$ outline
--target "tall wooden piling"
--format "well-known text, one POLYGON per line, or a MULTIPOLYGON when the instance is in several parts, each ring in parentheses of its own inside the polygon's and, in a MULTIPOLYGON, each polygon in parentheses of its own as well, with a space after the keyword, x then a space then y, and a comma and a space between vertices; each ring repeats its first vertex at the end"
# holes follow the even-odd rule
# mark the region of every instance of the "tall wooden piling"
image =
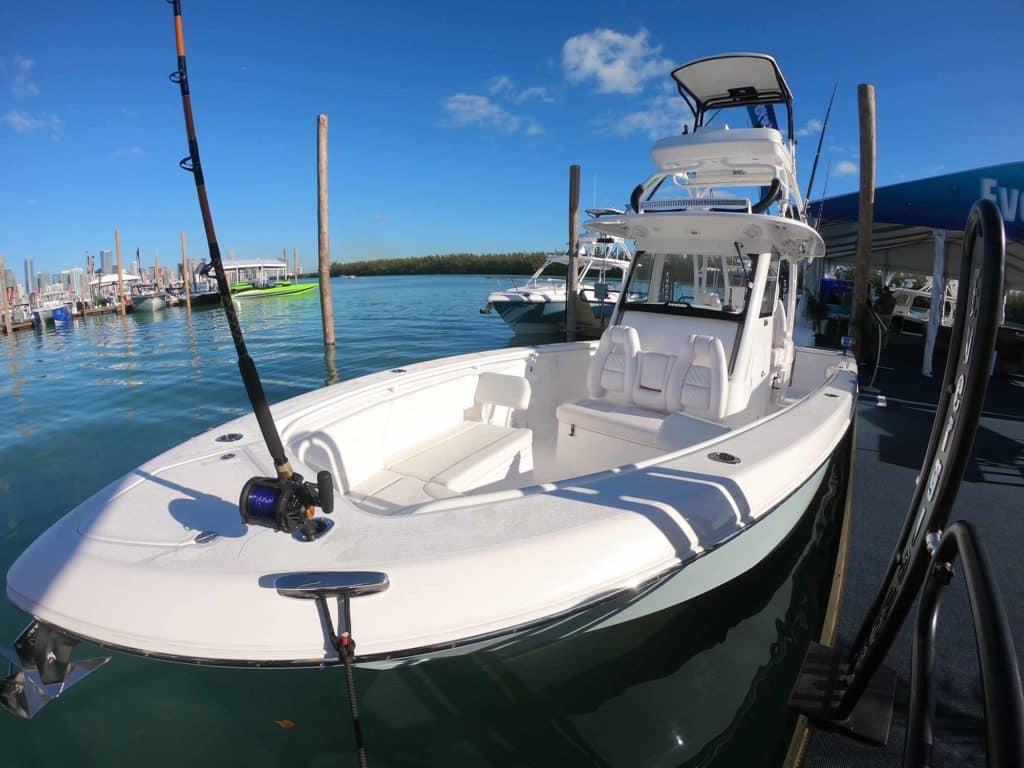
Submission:
POLYGON ((118 313, 125 316, 126 308, 123 286, 123 273, 122 264, 121 243, 119 229, 115 228, 115 240, 116 260, 118 279, 118 313))
POLYGON ((317 120, 317 172, 319 288, 322 316, 324 343, 328 346, 335 346, 335 336, 334 319, 330 280, 329 230, 328 213, 328 119, 326 114, 319 114, 317 120))
POLYGON ((577 281, 577 258, 579 226, 580 168, 579 164, 572 164, 569 170, 569 248, 566 281, 566 340, 571 342, 576 340, 576 304, 578 288, 577 281))
POLYGON ((188 262, 186 244, 186 236, 184 231, 180 232, 182 259, 182 273, 187 315, 190 316, 191 312, 191 302, 190 295, 191 291, 190 282, 190 272, 188 262))
POLYGON ((0 295, 2 295, 2 302, 0 302, 0 312, 2 312, 5 331, 9 338, 12 333, 12 327, 11 312, 9 308, 7 293, 8 289, 4 259, 0 254, 0 295))
POLYGON ((95 308, 95 292, 92 285, 94 278, 94 264, 92 256, 87 253, 86 258, 87 283, 88 295, 88 308, 95 308))
POLYGON ((859 84, 858 89, 858 102, 860 145, 860 180, 856 258, 851 326, 851 334, 854 338, 855 348, 859 353, 862 340, 861 332, 867 321, 866 312, 872 245, 873 214, 875 191, 876 162, 875 158, 876 136, 875 90, 872 84, 859 84))
POLYGON ((297 282, 299 278, 299 269, 297 253, 297 248, 293 248, 293 270, 294 280, 297 282))

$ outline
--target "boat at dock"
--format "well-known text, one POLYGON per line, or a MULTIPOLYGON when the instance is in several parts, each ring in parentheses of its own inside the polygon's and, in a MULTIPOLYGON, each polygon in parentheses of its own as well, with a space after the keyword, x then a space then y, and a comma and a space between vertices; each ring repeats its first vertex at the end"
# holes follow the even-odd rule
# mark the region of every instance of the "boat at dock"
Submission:
POLYGON ((166 291, 154 285, 137 284, 132 287, 130 298, 132 304, 136 311, 153 312, 164 310, 168 303, 166 291))
MULTIPOLYGON (((682 64, 671 75, 693 115, 692 129, 654 144, 655 171, 632 192, 628 211, 599 211, 586 225, 598 237, 637 244, 600 340, 503 348, 392 368, 268 405, 228 296, 223 303, 253 411, 152 458, 79 504, 26 548, 7 573, 7 597, 33 620, 16 643, 0 703, 26 718, 107 661, 69 661, 81 640, 150 658, 235 667, 343 667, 360 763, 366 765, 359 717, 378 719, 395 743, 377 742, 381 752, 456 732, 455 721, 502 729, 501 711, 537 712, 521 731, 503 732, 471 754, 494 765, 557 762, 536 744, 552 730, 578 765, 791 765, 805 750, 807 701, 837 689, 828 674, 847 557, 858 385, 856 362, 845 350, 798 347, 793 341, 800 270, 825 255, 824 241, 807 221, 797 183, 791 93, 774 59, 764 54, 726 54, 682 64), (756 118, 767 107, 785 108, 789 127, 711 128, 704 119, 732 108, 756 118), (665 683, 665 697, 653 702, 636 694, 636 681, 665 683), (631 739, 653 721, 659 739, 631 739), (567 711, 552 711, 550 700, 569 702, 567 711)), ((916 493, 904 537, 914 556, 893 558, 895 603, 914 602, 902 579, 930 563, 923 536, 932 536, 932 496, 945 499, 960 477, 943 469, 982 407, 977 383, 991 362, 969 327, 967 349, 979 349, 950 406, 954 368, 969 363, 955 350, 926 462, 936 462, 916 493)), ((178 3, 179 76, 201 209, 210 221, 188 100, 178 3)), ((893 631, 889 602, 845 686, 873 678, 860 667, 880 652, 874 638, 893 631)), ((1000 280, 961 280, 989 298, 1001 292, 1000 280)), ((961 302, 955 345, 964 335, 964 307, 984 305, 974 296, 961 302)), ((962 270, 972 270, 973 239, 966 236, 962 270)))
MULTIPOLYGON (((564 276, 551 276, 552 269, 556 264, 564 270, 569 264, 568 254, 550 254, 524 284, 491 292, 481 313, 497 313, 517 335, 564 333, 566 318, 566 280, 564 276)), ((623 239, 585 231, 580 237, 577 258, 577 284, 580 288, 577 298, 577 323, 579 332, 599 335, 607 325, 619 294, 609 280, 620 281, 629 266, 632 255, 623 239)))
POLYGON ((295 283, 287 280, 283 281, 243 282, 232 284, 232 297, 237 300, 242 299, 262 298, 302 294, 310 292, 318 286, 315 282, 295 283))
MULTIPOLYGON (((820 635, 830 603, 850 485, 857 366, 843 352, 792 347, 793 291, 783 292, 780 273, 795 287, 797 264, 824 256, 822 238, 803 220, 790 151, 794 145, 773 128, 756 128, 735 151, 720 131, 698 131, 675 145, 701 172, 701 194, 676 169, 660 170, 643 185, 638 210, 600 216, 587 224, 598 235, 636 240, 637 250, 601 341, 504 349, 423 363, 346 382, 275 405, 274 415, 294 471, 312 479, 331 518, 313 518, 284 533, 272 519, 280 502, 254 416, 243 417, 151 460, 90 498, 49 530, 20 557, 8 574, 8 597, 40 621, 77 637, 152 656, 227 665, 312 666, 339 661, 312 602, 284 598, 312 588, 305 572, 334 572, 339 583, 360 582, 349 618, 358 670, 396 675, 393 696, 411 696, 398 669, 409 668, 425 681, 484 651, 506 661, 545 649, 555 679, 575 636, 642 631, 682 614, 694 634, 672 653, 696 701, 718 713, 701 729, 691 722, 685 754, 705 748, 736 713, 749 709, 773 643, 795 644, 794 654, 820 635), (773 189, 768 203, 713 195, 705 176, 715 175, 715 187, 744 184, 773 189), (670 177, 691 196, 680 210, 661 205, 654 192, 670 177), (729 674, 708 691, 700 681, 710 647, 729 674), (243 493, 246 523, 234 505, 239 488, 256 475, 243 493), (722 645, 718 637, 734 624, 745 628, 722 645), (765 164, 762 149, 782 162, 765 164), (784 588, 799 571, 796 591, 784 588)), ((752 57, 750 79, 771 76, 788 103, 788 91, 771 58, 752 57)), ((778 688, 791 683, 787 672, 773 670, 778 688)), ((331 625, 345 613, 330 600, 331 625)), ((788 735, 772 748, 788 749, 788 735)))
POLYGON ((54 286, 55 290, 50 290, 33 298, 31 305, 31 314, 33 322, 36 326, 42 326, 53 323, 66 323, 72 320, 72 310, 73 302, 67 295, 65 290, 59 286, 54 286))

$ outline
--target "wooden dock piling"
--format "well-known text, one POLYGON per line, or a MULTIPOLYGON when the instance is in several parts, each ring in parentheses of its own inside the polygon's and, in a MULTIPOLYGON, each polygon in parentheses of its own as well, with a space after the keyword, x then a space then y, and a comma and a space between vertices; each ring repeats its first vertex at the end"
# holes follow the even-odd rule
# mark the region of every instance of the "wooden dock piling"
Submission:
POLYGON ((859 84, 858 89, 858 102, 860 145, 860 179, 856 257, 850 333, 853 337, 855 351, 859 352, 862 340, 861 332, 865 314, 870 271, 876 167, 875 155, 876 145, 875 90, 872 84, 859 84))
POLYGON ((118 312, 123 316, 126 312, 126 307, 123 286, 123 276, 121 246, 119 228, 115 228, 115 239, 116 259, 118 279, 118 312))
POLYGON ((299 278, 299 269, 297 253, 297 248, 293 248, 293 270, 294 280, 297 282, 299 278))
POLYGON ((570 185, 569 194, 569 248, 566 281, 566 340, 571 342, 576 340, 576 298, 578 290, 577 279, 577 258, 579 223, 580 169, 579 164, 572 164, 569 170, 570 185))
POLYGON ((182 257, 182 272, 187 316, 191 315, 190 282, 190 272, 188 262, 186 244, 186 236, 184 230, 180 233, 182 257))
POLYGON ((4 259, 3 255, 0 255, 0 295, 2 295, 2 303, 0 303, 0 312, 2 312, 5 331, 9 338, 12 333, 12 322, 11 311, 9 307, 7 294, 8 290, 4 259))
POLYGON ((335 346, 334 317, 330 281, 329 225, 328 216, 328 119, 326 114, 319 114, 317 120, 317 172, 319 287, 322 317, 324 342, 326 346, 335 346))

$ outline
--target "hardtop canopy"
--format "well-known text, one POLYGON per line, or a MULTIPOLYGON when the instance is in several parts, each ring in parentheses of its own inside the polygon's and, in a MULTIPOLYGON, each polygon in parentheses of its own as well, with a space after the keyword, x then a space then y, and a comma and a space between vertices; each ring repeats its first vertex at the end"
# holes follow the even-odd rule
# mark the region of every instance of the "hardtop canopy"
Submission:
POLYGON ((787 105, 788 137, 793 138, 792 94, 775 59, 771 55, 756 53, 727 53, 695 60, 675 68, 671 73, 681 95, 695 116, 694 129, 704 125, 704 117, 708 110, 779 103, 787 105))

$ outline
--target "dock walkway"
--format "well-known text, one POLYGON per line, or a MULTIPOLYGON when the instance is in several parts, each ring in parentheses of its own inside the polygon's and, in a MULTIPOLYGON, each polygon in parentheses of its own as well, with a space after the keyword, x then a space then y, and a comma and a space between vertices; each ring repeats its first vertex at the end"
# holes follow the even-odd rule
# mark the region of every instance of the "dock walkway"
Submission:
MULTIPOLYGON (((882 395, 862 391, 860 397, 854 486, 853 533, 838 643, 849 647, 883 576, 903 522, 928 441, 945 363, 944 356, 936 355, 933 379, 920 377, 920 345, 896 346, 884 351, 881 364, 895 370, 879 370, 875 386, 882 395)), ((1024 376, 995 376, 991 381, 973 452, 950 521, 965 519, 974 525, 993 567, 1017 647, 1018 660, 1024 660, 1024 390, 1024 376)), ((986 766, 983 709, 972 620, 962 579, 956 580, 943 597, 936 643, 937 704, 935 765, 986 766)), ((805 766, 818 768, 901 765, 909 693, 912 613, 886 662, 898 673, 895 710, 888 746, 876 749, 820 730, 814 733, 805 766)), ((1020 681, 1005 681, 1009 685, 1020 685, 1020 681)))

